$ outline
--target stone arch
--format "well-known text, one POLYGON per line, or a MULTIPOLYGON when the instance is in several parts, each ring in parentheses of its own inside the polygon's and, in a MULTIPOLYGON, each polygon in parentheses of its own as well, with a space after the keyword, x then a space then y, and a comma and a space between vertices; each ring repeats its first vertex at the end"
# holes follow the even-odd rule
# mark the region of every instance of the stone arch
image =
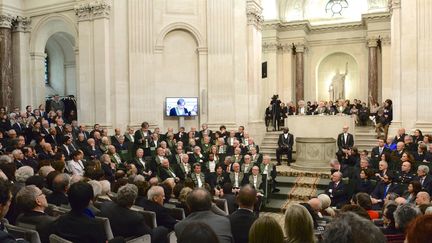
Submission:
POLYGON ((156 44, 155 49, 158 50, 163 50, 163 43, 165 38, 167 34, 175 30, 183 30, 189 32, 193 37, 196 42, 198 49, 200 49, 204 47, 204 41, 202 36, 198 30, 193 26, 187 23, 183 22, 177 22, 168 25, 163 28, 160 32, 156 41, 156 44))
POLYGON ((334 51, 322 56, 317 63, 316 68, 315 66, 316 79, 317 95, 319 100, 329 100, 328 90, 324 89, 330 85, 331 79, 335 74, 333 71, 337 70, 336 72, 345 73, 345 63, 348 62, 348 74, 345 81, 345 98, 358 98, 358 87, 360 80, 359 69, 359 63, 356 57, 352 54, 348 52, 344 51, 334 51), (329 70, 329 66, 336 69, 334 70, 329 70))

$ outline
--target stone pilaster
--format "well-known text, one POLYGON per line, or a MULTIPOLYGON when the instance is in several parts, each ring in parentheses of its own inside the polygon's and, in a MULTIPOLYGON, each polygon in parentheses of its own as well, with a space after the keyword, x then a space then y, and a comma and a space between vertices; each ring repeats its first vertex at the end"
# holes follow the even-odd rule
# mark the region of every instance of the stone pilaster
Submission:
POLYGON ((296 67, 295 74, 296 72, 295 85, 295 101, 304 100, 304 56, 305 48, 306 48, 304 43, 297 43, 295 46, 295 51, 296 67))
POLYGON ((378 58, 377 53, 378 43, 378 39, 375 37, 371 37, 367 39, 367 45, 369 49, 368 60, 368 97, 370 101, 378 102, 378 58))
POLYGON ((14 19, 11 15, 6 14, 2 14, 0 17, 0 107, 6 107, 11 111, 13 102, 12 104, 13 99, 12 94, 13 90, 12 53, 12 32, 11 30, 14 19))

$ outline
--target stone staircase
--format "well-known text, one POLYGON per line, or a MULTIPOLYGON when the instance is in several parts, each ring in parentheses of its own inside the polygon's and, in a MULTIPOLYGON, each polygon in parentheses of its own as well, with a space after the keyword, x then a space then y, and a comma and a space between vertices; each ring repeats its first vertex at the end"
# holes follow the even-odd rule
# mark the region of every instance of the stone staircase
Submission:
POLYGON ((355 129, 355 145, 358 149, 359 151, 366 150, 370 153, 373 147, 377 146, 377 142, 375 130, 373 127, 369 126, 357 126, 355 129))
POLYGON ((277 187, 281 191, 271 194, 268 202, 262 210, 266 212, 284 212, 288 205, 295 202, 305 202, 314 197, 324 192, 330 182, 329 173, 319 173, 295 171, 286 166, 287 165, 277 166, 278 173, 277 182, 277 187))

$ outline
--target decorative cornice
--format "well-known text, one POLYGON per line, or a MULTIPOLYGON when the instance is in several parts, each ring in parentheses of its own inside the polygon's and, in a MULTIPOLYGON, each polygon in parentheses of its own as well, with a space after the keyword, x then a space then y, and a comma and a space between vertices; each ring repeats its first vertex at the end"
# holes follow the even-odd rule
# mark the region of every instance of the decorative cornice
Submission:
POLYGON ((74 7, 76 15, 77 15, 78 19, 78 21, 89 21, 94 19, 103 18, 109 18, 111 7, 111 5, 107 2, 103 0, 92 1, 94 2, 83 3, 78 5, 74 7))
POLYGON ((14 17, 12 15, 8 14, 1 14, 0 17, 0 28, 9 28, 9 30, 12 26, 14 19, 14 17))
POLYGON ((256 1, 252 0, 248 0, 247 3, 246 13, 247 15, 247 21, 248 25, 254 25, 258 30, 262 30, 262 25, 264 21, 264 19, 262 13, 262 7, 256 1))
POLYGON ((379 12, 381 13, 376 13, 364 14, 362 15, 362 19, 364 23, 379 22, 389 22, 391 17, 391 14, 388 12, 379 12))
POLYGON ((29 32, 31 28, 31 20, 29 17, 25 17, 19 16, 15 19, 14 26, 13 32, 29 32))

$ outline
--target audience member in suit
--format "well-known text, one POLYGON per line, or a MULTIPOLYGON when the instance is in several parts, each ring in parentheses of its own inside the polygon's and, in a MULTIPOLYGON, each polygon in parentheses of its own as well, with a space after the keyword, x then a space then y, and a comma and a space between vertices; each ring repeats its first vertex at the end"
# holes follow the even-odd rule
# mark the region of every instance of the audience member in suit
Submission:
POLYGON ((343 178, 350 177, 351 173, 349 166, 345 164, 341 164, 337 159, 332 159, 330 162, 331 171, 330 169, 331 174, 332 174, 337 171, 341 172, 343 178))
POLYGON ((41 242, 48 242, 47 233, 48 225, 56 220, 56 218, 48 215, 44 212, 48 205, 46 197, 41 190, 37 187, 33 185, 28 185, 21 189, 16 196, 16 200, 17 206, 25 212, 23 214, 19 215, 16 222, 21 223, 27 224, 35 226, 36 231, 38 232, 41 238, 41 242))
POLYGON ((20 122, 22 121, 20 117, 19 120, 15 123, 12 125, 12 129, 15 130, 16 134, 19 135, 23 135, 25 131, 25 126, 20 122))
POLYGON ((260 165, 262 163, 263 155, 258 153, 256 148, 254 147, 252 147, 249 152, 250 152, 251 158, 252 163, 256 165, 260 165))
POLYGON ((415 162, 419 163, 424 162, 430 162, 430 154, 427 150, 427 145, 423 143, 419 143, 418 146, 417 151, 416 151, 413 153, 415 162))
POLYGON ((168 159, 163 159, 160 166, 158 168, 158 175, 161 180, 161 181, 165 181, 166 179, 171 178, 176 182, 179 182, 180 179, 179 178, 174 171, 175 171, 175 169, 171 167, 168 159))
POLYGON ((418 144, 413 143, 413 139, 410 135, 406 135, 404 138, 404 142, 406 151, 407 151, 412 154, 416 153, 418 148, 418 144))
POLYGON ((23 163, 24 165, 32 167, 35 173, 39 170, 39 162, 36 160, 34 151, 32 147, 25 147, 23 148, 24 158, 23 163))
POLYGON ((234 240, 234 242, 239 243, 249 243, 248 237, 250 228, 257 218, 253 211, 256 200, 257 194, 256 190, 249 185, 246 185, 240 189, 237 199, 239 206, 237 210, 228 217, 230 221, 231 226, 231 230, 234 240))
POLYGON ((402 195, 402 191, 397 183, 394 183, 395 176, 394 173, 390 172, 383 176, 383 177, 382 181, 376 185, 375 189, 374 190, 371 194, 371 198, 373 206, 374 209, 378 209, 382 207, 384 200, 388 194, 393 192, 399 195, 402 195))
MULTIPOLYGON (((276 188, 276 183, 277 185, 276 179, 277 173, 276 168, 270 160, 270 156, 266 155, 264 155, 263 158, 263 163, 260 165, 260 169, 261 173, 265 179, 263 179, 265 184, 271 183, 272 188, 272 192, 279 192, 279 189, 276 188)), ((267 187, 266 185, 265 188, 267 187)))
POLYGON ((317 228, 318 226, 318 221, 320 218, 318 214, 319 211, 320 213, 322 203, 321 203, 320 199, 316 198, 312 198, 306 203, 301 203, 299 204, 306 208, 308 212, 311 216, 313 220, 314 228, 317 228))
POLYGON ((153 172, 151 171, 149 163, 144 159, 144 151, 142 148, 138 148, 135 153, 136 155, 132 162, 135 166, 137 169, 139 174, 143 175, 143 176, 148 178, 152 176, 153 174, 153 172))
POLYGON ((405 132, 405 128, 399 128, 398 131, 397 135, 394 137, 394 141, 397 145, 398 142, 404 142, 404 139, 407 134, 405 132))
POLYGON ((348 202, 348 198, 347 187, 341 179, 342 179, 342 173, 337 171, 332 174, 332 181, 330 182, 328 187, 325 192, 331 199, 331 206, 336 206, 334 207, 340 208, 348 202))
POLYGON ((168 209, 163 206, 164 202, 165 195, 164 190, 161 186, 152 186, 147 193, 147 199, 143 199, 136 202, 136 205, 144 208, 144 210, 151 211, 156 213, 156 220, 158 226, 162 226, 166 228, 170 231, 174 230, 174 225, 178 222, 170 214, 168 209))
POLYGON ((192 170, 192 168, 189 162, 189 156, 186 154, 181 154, 180 161, 175 168, 175 172, 178 177, 179 177, 181 181, 184 181, 186 178, 190 177, 192 170))
POLYGON ((112 231, 114 236, 131 237, 139 237, 146 234, 150 234, 153 242, 167 242, 167 237, 168 230, 163 227, 158 227, 152 230, 146 223, 144 216, 139 212, 132 210, 131 207, 133 206, 138 195, 138 188, 132 184, 127 184, 119 188, 117 195, 117 199, 115 202, 109 201, 102 204, 101 209, 100 216, 105 217, 109 219, 112 231))
POLYGON ((245 179, 244 173, 240 171, 240 164, 238 163, 233 163, 232 170, 229 175, 229 178, 233 188, 236 189, 240 188, 244 183, 244 179, 245 179))
POLYGON ((188 225, 193 222, 203 222, 209 225, 216 234, 218 238, 220 243, 233 243, 233 235, 232 237, 230 222, 228 218, 223 216, 217 215, 211 211, 212 205, 212 199, 211 195, 207 190, 200 188, 196 188, 191 192, 187 198, 187 204, 189 208, 191 213, 183 220, 176 224, 174 228, 176 236, 179 237, 183 232, 188 225))
POLYGON ((203 186, 206 182, 204 173, 201 172, 201 166, 199 163, 195 163, 193 166, 193 173, 191 173, 191 178, 194 183, 195 187, 203 187, 203 186))
POLYGON ((354 145, 354 138, 352 134, 348 133, 349 128, 348 126, 344 126, 343 128, 343 132, 340 134, 339 134, 337 139, 338 151, 336 154, 338 158, 339 161, 342 161, 342 158, 347 154, 349 149, 351 149, 354 145))
POLYGON ((231 214, 235 211, 238 206, 236 202, 236 197, 234 193, 233 195, 233 187, 231 183, 225 183, 223 186, 223 196, 221 196, 221 198, 226 200, 228 206, 228 210, 229 214, 231 214))
POLYGON ((417 171, 417 177, 414 178, 415 181, 419 181, 421 185, 423 190, 427 191, 431 196, 432 194, 432 176, 430 175, 429 174, 430 169, 429 168, 427 165, 419 165, 417 171))
POLYGON ((54 179, 52 183, 52 186, 53 192, 47 196, 47 199, 48 203, 56 205, 56 206, 69 205, 69 201, 68 197, 66 193, 69 189, 70 176, 68 174, 62 173, 64 174, 58 174, 54 179))
POLYGON ((48 235, 55 234, 65 239, 73 242, 92 243, 104 243, 107 241, 105 231, 103 225, 94 219, 88 216, 84 213, 94 196, 92 186, 85 182, 76 182, 69 188, 68 194, 71 210, 70 212, 60 217, 50 225, 48 235))
POLYGON ((147 122, 143 122, 141 125, 141 129, 136 131, 134 135, 134 143, 136 148, 142 148, 144 151, 145 156, 150 156, 151 152, 150 150, 151 134, 152 134, 150 130, 149 129, 149 125, 147 122))
POLYGON ((180 127, 179 130, 179 132, 174 135, 174 139, 178 142, 178 141, 182 141, 185 145, 186 144, 188 139, 187 137, 188 137, 184 127, 180 127))
POLYGON ((102 154, 102 152, 96 144, 96 140, 92 138, 88 139, 87 142, 88 144, 84 152, 87 158, 91 159, 89 160, 99 159, 102 154))
POLYGON ((119 128, 115 128, 114 132, 116 133, 112 136, 111 137, 111 143, 112 145, 117 146, 119 144, 119 140, 121 135, 121 130, 119 128))
POLYGON ((398 142, 396 145, 396 150, 391 153, 391 158, 390 169, 394 170, 398 170, 399 169, 401 164, 402 164, 401 160, 402 156, 405 152, 405 144, 402 142, 398 142))
POLYGON ((372 166, 374 169, 378 169, 378 164, 381 159, 382 155, 386 153, 391 153, 391 151, 390 149, 385 147, 385 138, 383 137, 379 137, 378 140, 378 146, 374 147, 371 152, 371 158, 372 166))
POLYGON ((279 135, 278 142, 278 148, 276 149, 276 153, 277 161, 278 165, 281 165, 281 156, 282 154, 286 154, 288 159, 288 165, 289 167, 291 162, 294 162, 292 158, 292 149, 294 142, 294 137, 293 135, 289 133, 289 129, 288 128, 284 128, 283 130, 283 134, 279 135))

